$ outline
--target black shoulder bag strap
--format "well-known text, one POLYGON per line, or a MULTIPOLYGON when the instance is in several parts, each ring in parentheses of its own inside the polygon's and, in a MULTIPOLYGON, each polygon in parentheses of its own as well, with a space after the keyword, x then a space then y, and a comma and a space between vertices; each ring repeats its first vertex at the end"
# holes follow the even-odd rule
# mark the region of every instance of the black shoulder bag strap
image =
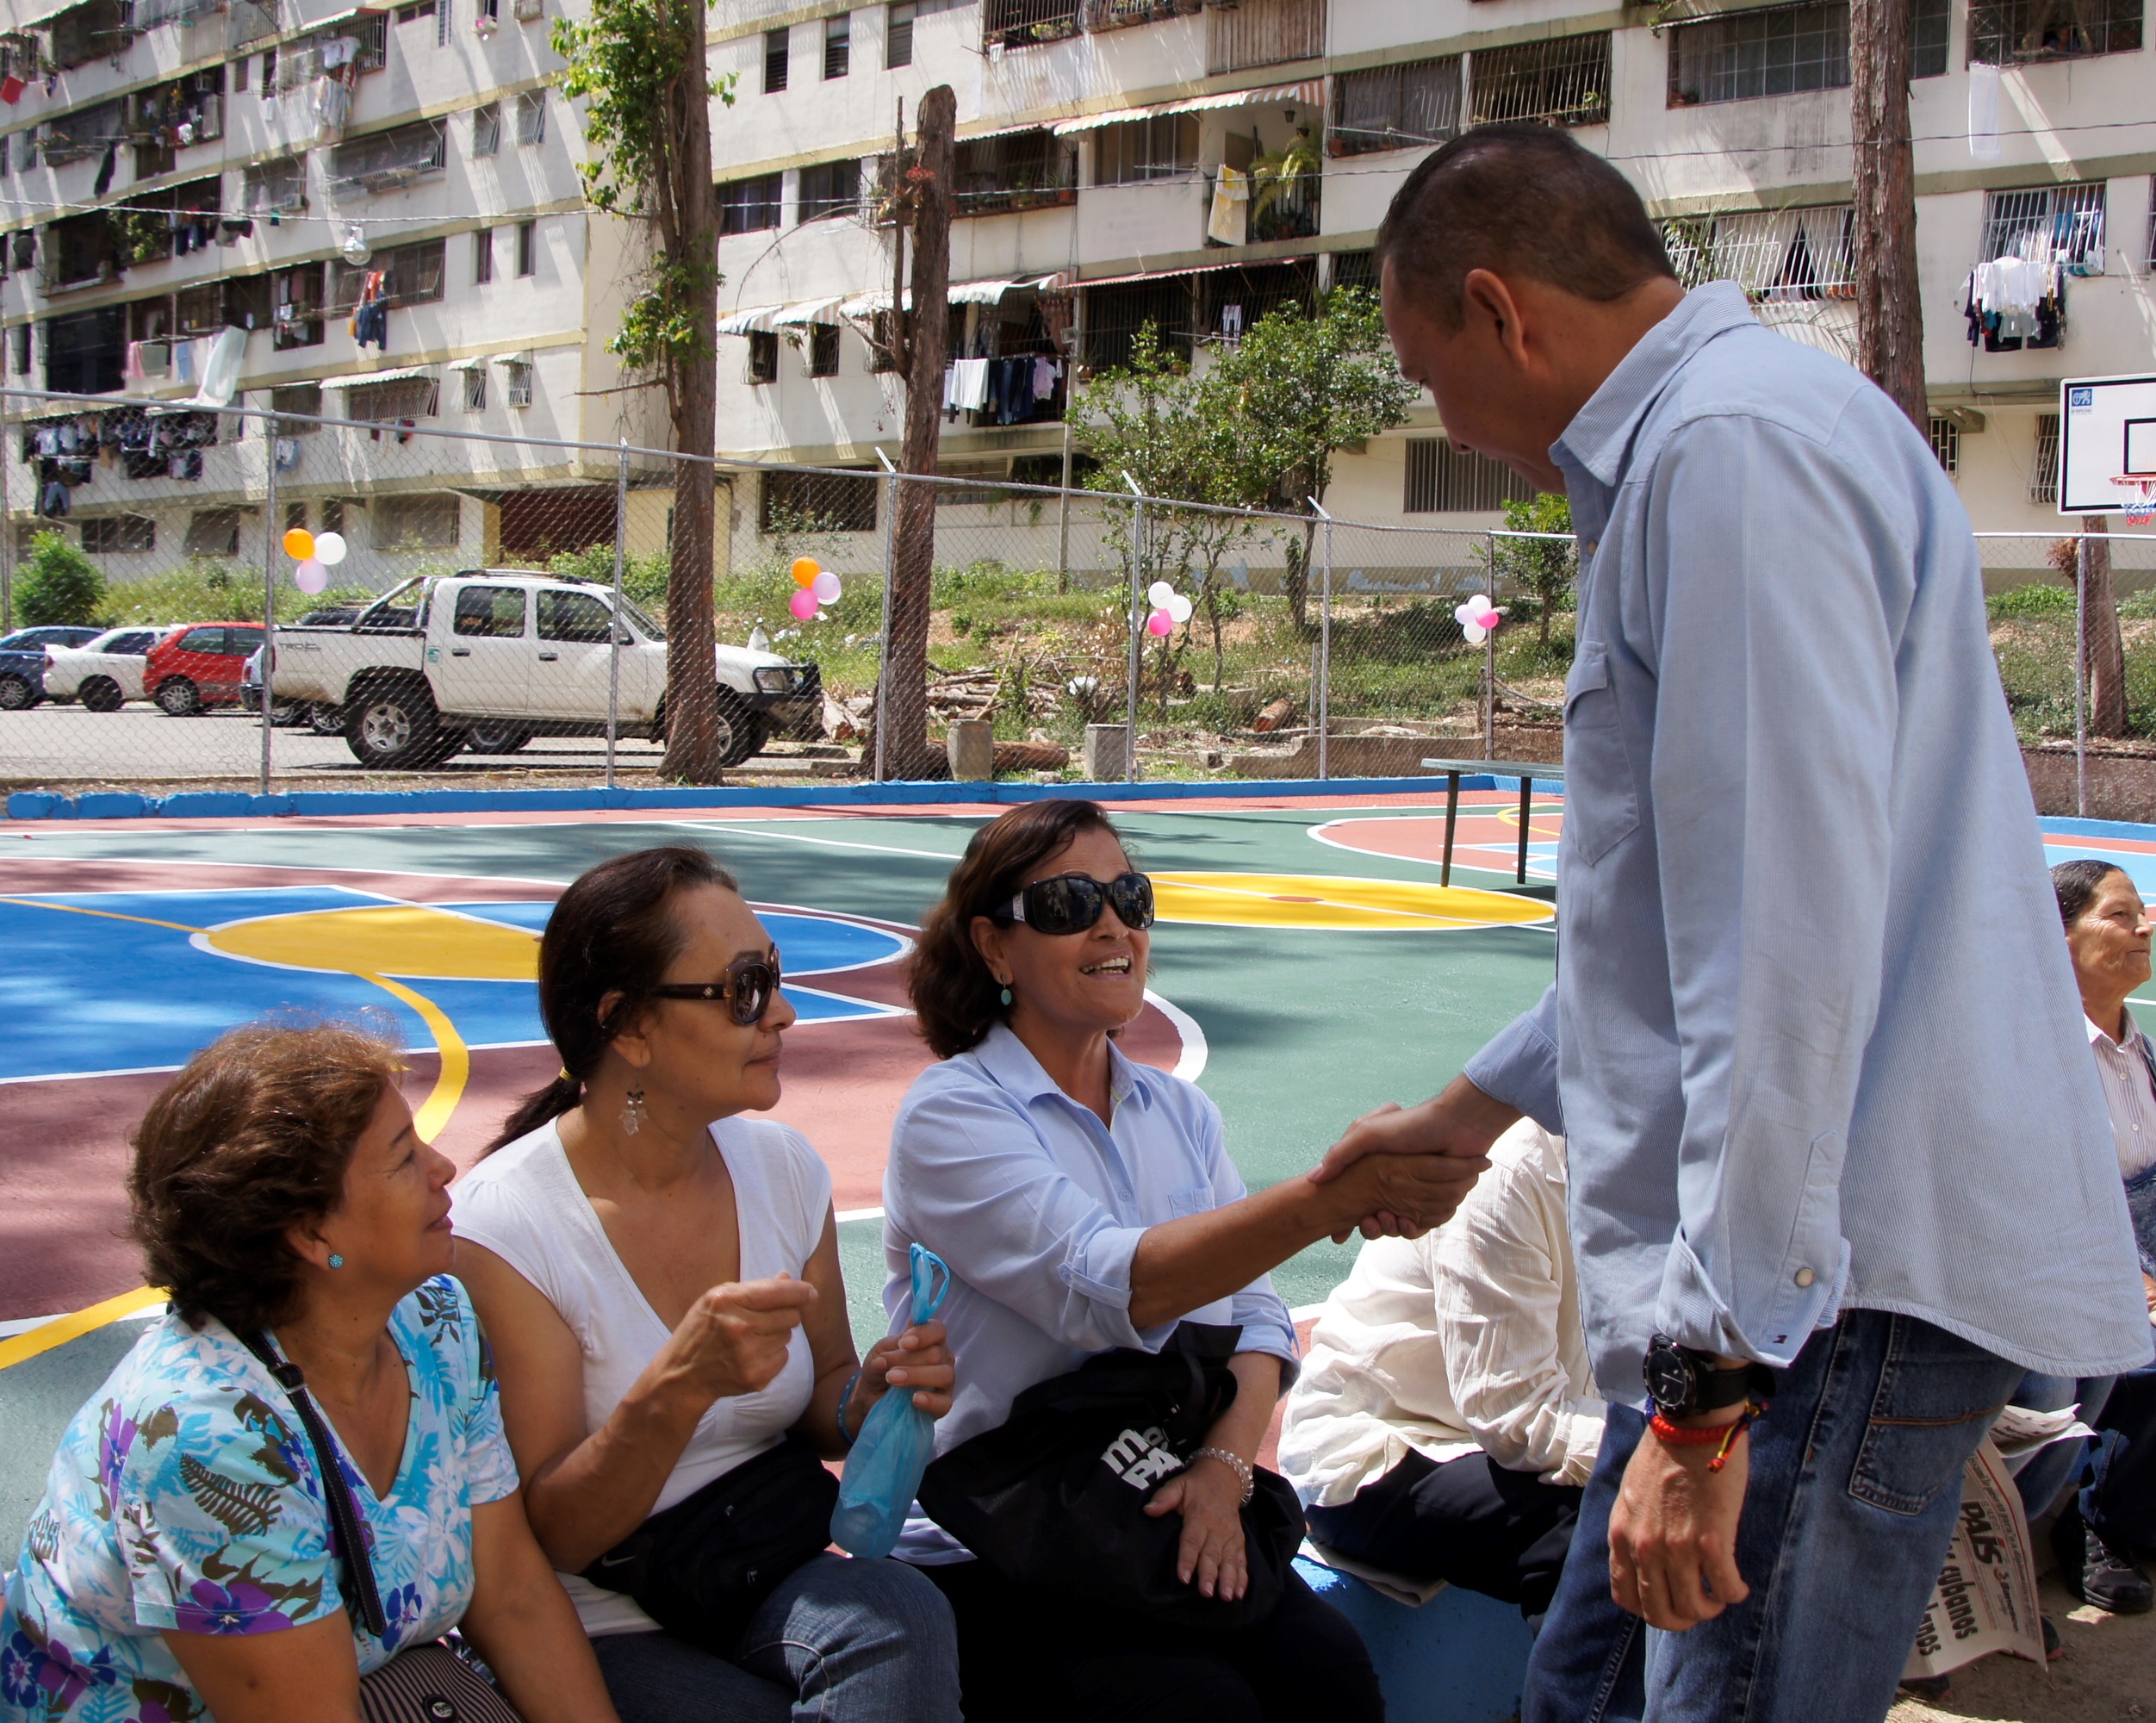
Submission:
POLYGON ((331 1522, 333 1541, 340 1558, 347 1602, 357 1600, 359 1614, 369 1633, 379 1640, 386 1637, 386 1619, 350 1491, 338 1461, 337 1450, 323 1419, 305 1390, 303 1372, 298 1365, 279 1357, 265 1333, 239 1337, 286 1392, 310 1438, 331 1522))

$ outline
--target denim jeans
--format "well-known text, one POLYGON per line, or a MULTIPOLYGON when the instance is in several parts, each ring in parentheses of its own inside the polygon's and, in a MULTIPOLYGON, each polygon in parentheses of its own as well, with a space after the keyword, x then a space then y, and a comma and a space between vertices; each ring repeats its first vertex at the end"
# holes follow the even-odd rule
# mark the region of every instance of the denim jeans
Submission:
MULTIPOLYGON (((2033 1522, 2047 1513, 2081 1476, 2090 1445, 2086 1437, 2052 1443, 2027 1456, 2013 1474, 2026 1518, 2033 1522)), ((2111 1394, 2116 1378, 2078 1379, 2030 1372, 2022 1378, 2011 1396, 2010 1404, 2044 1412, 2078 1406, 2080 1421, 2095 1427, 2111 1394)))
POLYGON ((1749 1477, 1736 1553, 1749 1597, 1682 1634, 1652 1630, 1616 1608, 1610 1595, 1607 1526, 1625 1467, 1646 1428, 1642 1413, 1613 1404, 1556 1597, 1530 1658, 1522 1723, 1877 1723, 1887 1714, 1958 1515, 1965 1464, 2022 1375, 2022 1368, 1916 1318, 1857 1309, 1813 1337, 1779 1378, 1771 1409, 1749 1435, 1749 1477))
POLYGON ((784 1580, 754 1616, 736 1654, 724 1659, 659 1632, 601 1636, 593 1642, 603 1677, 622 1723, 959 1723, 958 1654, 951 1611, 935 1587, 913 1569, 896 1561, 849 1559, 826 1554, 813 1558, 784 1580))
POLYGON ((2114 1548, 2123 1553, 2156 1547, 2156 1366, 2146 1366, 2118 1378, 2099 1416, 2086 1418, 2099 1432, 2091 1447, 2078 1503, 2082 1519, 2114 1548))

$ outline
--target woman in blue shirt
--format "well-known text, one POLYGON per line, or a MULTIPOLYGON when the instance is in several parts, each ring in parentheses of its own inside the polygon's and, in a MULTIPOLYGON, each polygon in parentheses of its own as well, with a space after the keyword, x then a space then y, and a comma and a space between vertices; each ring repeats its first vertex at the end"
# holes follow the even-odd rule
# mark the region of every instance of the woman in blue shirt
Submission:
POLYGON ((525 1723, 617 1723, 587 1639, 525 1522, 485 1341, 452 1267, 448 1160, 417 1138, 391 1047, 350 1027, 255 1025, 232 1031, 195 1058, 154 1102, 137 1134, 130 1197, 149 1274, 173 1299, 67 1428, 0 1609, 0 1719, 10 1723, 182 1723, 213 1714, 219 1723, 361 1723, 361 1680, 457 1627, 482 1652, 525 1723), (371 1633, 346 1595, 315 1451, 291 1397, 245 1341, 264 1334, 276 1356, 297 1367, 329 1430, 372 1569, 384 1631, 371 1633))
MULTIPOLYGON (((1180 1322, 1240 1325, 1236 1397, 1191 1464, 1156 1487, 1146 1511, 1181 1518, 1178 1576, 1206 1597, 1240 1598, 1248 1584, 1240 1509, 1273 1406, 1298 1356, 1293 1322, 1267 1278, 1271 1268, 1320 1237, 1343 1235, 1367 1218, 1420 1229, 1445 1219, 1485 1161, 1434 1156, 1377 1157, 1321 1185, 1299 1177, 1250 1197, 1225 1149, 1219 1110, 1194 1084, 1128 1061, 1112 1043, 1144 1005, 1153 896, 1101 808, 1089 801, 1046 800, 1011 811, 978 831, 923 930, 910 986, 922 1032, 941 1061, 917 1079, 898 1113, 885 1183, 886 1306, 897 1316, 910 1295, 909 1247, 916 1241, 943 1258, 954 1278, 941 1316, 960 1369, 952 1410, 937 1428, 939 1453, 1005 1421, 1016 1396, 1112 1347, 1159 1349, 1180 1322)), ((1381 1717, 1383 1708, 1368 1658, 1351 1626, 1292 1577, 1273 1615, 1256 1627, 1206 1633, 997 1576, 917 1510, 896 1553, 922 1566, 952 1601, 959 1627, 964 1709, 969 1723, 1053 1717, 1071 1723, 1381 1717)))

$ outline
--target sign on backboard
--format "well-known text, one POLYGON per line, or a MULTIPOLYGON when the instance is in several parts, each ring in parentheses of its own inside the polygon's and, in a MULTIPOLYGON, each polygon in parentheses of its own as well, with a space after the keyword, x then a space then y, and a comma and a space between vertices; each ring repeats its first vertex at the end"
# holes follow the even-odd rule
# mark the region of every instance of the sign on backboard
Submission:
POLYGON ((2156 488, 2156 375, 2068 379, 2060 385, 2059 513, 2072 515, 2146 510, 2156 488))

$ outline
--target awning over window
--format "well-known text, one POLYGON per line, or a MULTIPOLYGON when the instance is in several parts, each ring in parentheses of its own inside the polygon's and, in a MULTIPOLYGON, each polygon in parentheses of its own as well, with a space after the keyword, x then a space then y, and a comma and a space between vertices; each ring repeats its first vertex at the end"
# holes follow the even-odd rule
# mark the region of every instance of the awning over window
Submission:
POLYGON ((772 314, 767 327, 772 329, 795 327, 813 324, 835 325, 838 323, 842 295, 833 295, 791 304, 772 314))
POLYGON ((434 379, 437 368, 432 364, 419 364, 323 378, 319 380, 319 387, 325 389, 343 389, 374 383, 419 378, 434 379))
POLYGON ((716 326, 716 333, 721 335, 740 335, 768 331, 772 326, 772 319, 786 308, 782 304, 772 304, 739 309, 720 316, 716 326))
POLYGON ((1105 111, 1059 122, 1051 128, 1057 136, 1065 136, 1110 126, 1164 115, 1208 111, 1247 106, 1293 103, 1317 109, 1322 105, 1323 80, 1313 79, 1292 84, 1232 91, 1136 108, 1105 111))
MULTIPOLYGON (((1059 277, 1052 275, 1038 277, 1003 278, 951 284, 947 296, 951 305, 997 304, 1010 292, 1041 289, 1053 285, 1059 277)), ((889 309, 892 295, 887 290, 874 290, 849 298, 838 306, 840 314, 848 318, 859 319, 889 309)), ((905 295, 905 308, 911 309, 910 289, 905 295)))

